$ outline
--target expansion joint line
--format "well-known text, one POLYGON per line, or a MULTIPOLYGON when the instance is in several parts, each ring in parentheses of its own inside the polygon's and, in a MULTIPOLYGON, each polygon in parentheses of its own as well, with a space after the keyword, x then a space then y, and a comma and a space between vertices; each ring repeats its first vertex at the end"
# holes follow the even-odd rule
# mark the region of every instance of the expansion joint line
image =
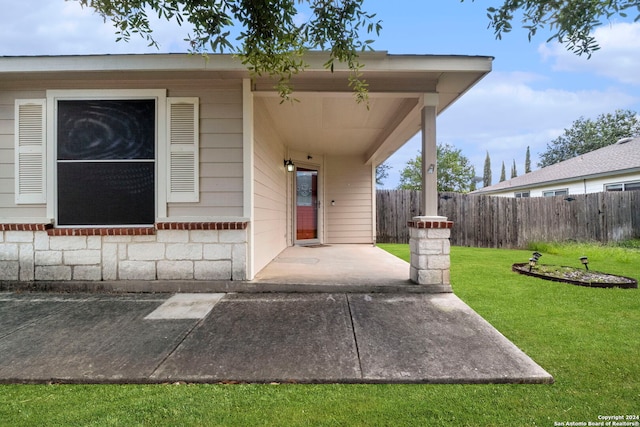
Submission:
POLYGON ((351 307, 349 294, 345 294, 349 312, 349 316, 351 323, 352 332, 354 341, 360 374, 360 378, 363 378, 364 374, 359 348, 358 341, 355 329, 355 326, 353 318, 353 313, 351 307))

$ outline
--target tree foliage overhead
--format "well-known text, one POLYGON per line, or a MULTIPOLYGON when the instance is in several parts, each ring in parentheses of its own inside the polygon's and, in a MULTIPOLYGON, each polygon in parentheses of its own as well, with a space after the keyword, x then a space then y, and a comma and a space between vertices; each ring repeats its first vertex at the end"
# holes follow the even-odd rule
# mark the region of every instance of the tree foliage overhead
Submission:
POLYGON ((625 137, 640 136, 640 118, 636 112, 629 110, 617 110, 613 113, 599 115, 595 120, 580 118, 572 123, 571 128, 565 129, 563 134, 549 143, 544 152, 540 154, 539 167, 545 167, 612 144, 625 137))
MULTIPOLYGON (((437 144, 437 188, 439 192, 458 192, 465 193, 470 191, 471 185, 475 177, 475 170, 466 156, 462 155, 461 150, 449 144, 437 144)), ((399 189, 418 190, 422 189, 422 157, 420 153, 415 158, 408 161, 406 167, 401 171, 401 175, 399 189)))
MULTIPOLYGON (((291 77, 308 67, 302 58, 303 52, 316 49, 329 51, 329 59, 324 65, 332 71, 336 61, 346 64, 350 70, 349 83, 360 102, 367 99, 367 84, 362 75, 358 53, 371 48, 373 41, 362 36, 371 33, 378 35, 381 29, 381 21, 376 20, 375 14, 366 12, 362 7, 365 0, 65 0, 78 2, 83 7, 92 8, 106 20, 111 20, 115 27, 118 40, 128 41, 132 34, 138 34, 147 40, 150 46, 157 46, 148 14, 154 14, 160 19, 190 26, 192 32, 185 37, 194 53, 227 52, 237 54, 253 75, 275 77, 278 81, 276 87, 283 99, 289 98, 292 91, 291 77), (231 28, 239 29, 239 37, 231 36, 231 28), (304 22, 300 22, 302 15, 310 17, 304 22)), ((548 41, 557 40, 576 54, 590 54, 599 48, 591 33, 598 25, 616 15, 625 17, 628 9, 634 8, 640 13, 639 0, 503 0, 502 6, 487 8, 490 26, 498 39, 512 30, 512 23, 517 13, 522 13, 522 26, 529 31, 530 40, 539 29, 548 28, 552 34, 548 41)))
POLYGON ((500 7, 487 7, 487 15, 490 21, 489 27, 493 29, 497 39, 501 39, 503 34, 511 31, 516 14, 521 14, 521 26, 528 31, 528 36, 530 41, 540 29, 548 29, 551 35, 546 42, 555 40, 564 45, 569 50, 579 55, 585 54, 589 56, 599 48, 598 44, 593 35, 593 30, 604 22, 615 16, 626 17, 628 9, 633 9, 636 14, 635 21, 640 20, 640 2, 636 0, 504 0, 500 7))
POLYGON ((381 26, 380 21, 375 21, 375 14, 368 13, 362 9, 363 0, 76 0, 83 6, 92 8, 106 20, 111 20, 116 28, 117 39, 126 41, 136 33, 148 40, 150 46, 157 46, 150 23, 149 14, 156 14, 158 18, 190 26, 192 31, 185 40, 189 41, 192 53, 227 52, 237 54, 253 75, 276 77, 279 81, 277 88, 284 99, 292 92, 290 78, 308 66, 301 58, 304 52, 315 49, 329 51, 329 58, 324 67, 333 70, 335 61, 347 64, 350 71, 349 82, 359 101, 367 98, 367 84, 362 78, 358 53, 369 48, 373 40, 363 40, 361 34, 379 33, 381 26), (241 28, 237 41, 231 39, 231 27, 241 28), (301 16, 300 11, 304 7, 304 15, 311 15, 306 22, 299 22, 301 16))

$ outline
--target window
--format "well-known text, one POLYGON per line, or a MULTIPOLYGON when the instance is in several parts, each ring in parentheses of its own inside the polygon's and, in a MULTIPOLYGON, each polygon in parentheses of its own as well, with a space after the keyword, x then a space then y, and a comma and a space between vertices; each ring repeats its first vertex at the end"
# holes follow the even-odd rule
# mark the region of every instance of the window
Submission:
POLYGON ((516 198, 523 198, 530 197, 530 192, 526 191, 528 192, 516 192, 515 195, 516 198))
POLYGON ((72 226, 98 226, 149 225, 154 223, 157 217, 167 217, 167 203, 190 203, 199 201, 199 98, 166 98, 166 90, 49 90, 46 99, 15 100, 15 204, 45 204, 47 218, 55 218, 55 225, 72 226))
POLYGON ((605 187, 605 191, 636 191, 640 190, 640 181, 635 181, 633 182, 620 183, 612 184, 606 184, 605 187))
POLYGON ((544 197, 561 196, 567 196, 568 194, 568 189, 560 189, 556 190, 544 191, 543 194, 544 197))
POLYGON ((153 224, 155 220, 155 167, 156 99, 120 99, 116 100, 59 100, 57 104, 57 156, 56 163, 57 185, 57 224, 62 225, 134 225, 153 224))

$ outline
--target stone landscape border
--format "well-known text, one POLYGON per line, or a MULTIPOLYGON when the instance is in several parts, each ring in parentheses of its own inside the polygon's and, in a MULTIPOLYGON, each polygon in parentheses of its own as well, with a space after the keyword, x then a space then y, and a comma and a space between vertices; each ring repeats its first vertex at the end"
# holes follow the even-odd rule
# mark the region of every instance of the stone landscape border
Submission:
POLYGON ((546 275, 526 270, 530 263, 516 263, 512 265, 512 271, 521 274, 546 280, 571 284, 579 286, 599 288, 612 288, 616 287, 626 289, 634 289, 638 288, 637 280, 632 278, 606 273, 601 273, 611 276, 619 277, 628 280, 628 283, 589 282, 580 281, 546 275))

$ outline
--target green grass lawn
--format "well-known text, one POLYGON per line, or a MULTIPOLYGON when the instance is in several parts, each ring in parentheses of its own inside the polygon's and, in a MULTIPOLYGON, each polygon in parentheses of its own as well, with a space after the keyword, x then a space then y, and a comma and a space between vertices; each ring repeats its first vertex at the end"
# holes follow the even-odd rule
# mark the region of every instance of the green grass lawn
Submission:
MULTIPOLYGON (((0 386, 0 425, 95 426, 164 425, 235 425, 418 426, 552 426, 556 423, 597 422, 599 415, 640 415, 640 295, 638 290, 587 288, 539 280, 510 272, 511 263, 528 261, 532 251, 481 249, 454 247, 451 254, 451 280, 455 293, 555 377, 553 385, 148 385, 141 386, 18 385, 0 386)), ((539 244, 531 247, 543 253, 540 263, 579 266, 579 256, 588 255, 592 270, 640 278, 640 251, 637 246, 612 248, 587 245, 560 246, 539 244)), ((379 245, 402 258, 408 259, 408 245, 379 245)))

